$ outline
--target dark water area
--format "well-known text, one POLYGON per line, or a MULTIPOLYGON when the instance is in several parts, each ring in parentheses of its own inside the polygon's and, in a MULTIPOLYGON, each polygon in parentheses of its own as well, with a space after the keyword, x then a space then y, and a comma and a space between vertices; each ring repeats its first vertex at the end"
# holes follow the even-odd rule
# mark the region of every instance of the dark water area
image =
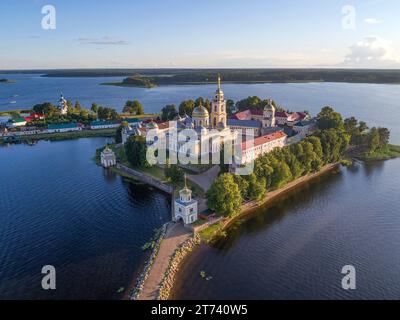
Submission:
POLYGON ((357 162, 353 167, 345 168, 335 173, 329 173, 287 194, 282 198, 258 210, 246 220, 230 229, 226 238, 218 241, 212 245, 202 245, 186 259, 178 275, 173 298, 178 299, 398 299, 400 295, 400 159, 366 164, 357 162), (343 276, 340 271, 344 265, 353 265, 356 269, 356 291, 347 291, 342 289, 341 283, 343 276), (201 270, 213 278, 207 281, 200 276, 201 270))
POLYGON ((132 183, 94 164, 92 159, 96 149, 105 144, 105 138, 93 138, 56 142, 40 141, 36 146, 18 145, 0 146, 0 299, 119 299, 124 294, 116 292, 122 287, 127 288, 141 271, 145 255, 141 248, 153 235, 153 230, 170 219, 170 201, 169 196, 143 185, 132 183), (57 290, 44 291, 41 287, 41 270, 44 265, 53 265, 56 269, 57 290))
MULTIPOLYGON (((392 133, 391 143, 400 144, 400 105, 400 85, 339 83, 314 83, 232 84, 222 83, 226 99, 237 101, 246 97, 256 95, 262 98, 273 98, 281 107, 294 111, 308 110, 315 116, 323 106, 329 105, 333 107, 345 117, 354 116, 359 119, 365 121, 371 126, 384 126, 389 128, 392 133)), ((152 89, 129 87, 103 86, 99 84, 106 82, 120 82, 124 77, 86 78, 49 78, 34 74, 0 74, 0 78, 15 79, 16 83, 0 85, 0 111, 14 109, 29 109, 38 103, 49 102, 57 104, 60 93, 64 94, 66 98, 72 101, 80 100, 82 106, 90 108, 92 102, 121 111, 126 101, 136 99, 142 102, 147 113, 158 113, 166 104, 174 104, 178 106, 183 100, 194 99, 200 96, 211 99, 216 89, 216 85, 180 85, 162 86, 152 89)))

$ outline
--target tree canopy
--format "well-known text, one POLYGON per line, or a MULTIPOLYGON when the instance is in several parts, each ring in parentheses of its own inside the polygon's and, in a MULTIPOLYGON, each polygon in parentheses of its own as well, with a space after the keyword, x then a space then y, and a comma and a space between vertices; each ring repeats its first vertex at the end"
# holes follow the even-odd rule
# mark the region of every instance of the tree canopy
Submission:
POLYGON ((125 145, 125 152, 128 160, 132 166, 137 167, 144 167, 148 166, 148 161, 147 163, 146 157, 147 149, 146 138, 142 136, 135 136, 137 135, 129 137, 125 145))
POLYGON ((241 209, 242 198, 240 190, 238 186, 235 182, 232 174, 224 173, 217 178, 207 192, 207 203, 209 208, 215 210, 218 214, 226 216, 233 216, 239 214, 241 209))

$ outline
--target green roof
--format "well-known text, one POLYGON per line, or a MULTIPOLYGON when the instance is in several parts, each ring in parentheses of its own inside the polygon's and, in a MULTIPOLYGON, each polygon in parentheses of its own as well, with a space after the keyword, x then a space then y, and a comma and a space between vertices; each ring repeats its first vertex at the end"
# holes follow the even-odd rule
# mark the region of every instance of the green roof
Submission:
POLYGON ((14 119, 10 119, 9 122, 12 123, 16 123, 25 122, 27 121, 23 118, 18 118, 14 119))
POLYGON ((124 118, 126 119, 122 119, 122 121, 125 121, 129 123, 136 123, 141 122, 141 120, 136 118, 124 118))
POLYGON ((52 130, 53 129, 63 129, 76 128, 78 126, 77 123, 65 123, 61 124, 50 124, 48 125, 48 129, 52 130))
POLYGON ((90 122, 90 125, 93 126, 110 125, 117 124, 120 122, 118 121, 111 121, 101 120, 98 120, 90 122))

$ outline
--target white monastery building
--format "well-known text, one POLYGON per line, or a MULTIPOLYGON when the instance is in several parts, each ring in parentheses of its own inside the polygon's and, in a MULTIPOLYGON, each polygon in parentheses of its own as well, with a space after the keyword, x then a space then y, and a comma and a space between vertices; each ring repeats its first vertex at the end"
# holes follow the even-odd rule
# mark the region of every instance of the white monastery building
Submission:
POLYGON ((252 161, 265 154, 270 152, 276 148, 281 148, 285 146, 287 140, 287 136, 282 130, 277 132, 273 133, 259 137, 254 139, 252 144, 246 142, 242 143, 242 164, 248 163, 252 161))
POLYGON ((278 147, 283 147, 292 140, 294 136, 298 136, 296 141, 301 139, 313 130, 314 126, 306 121, 310 118, 308 114, 301 112, 277 112, 272 100, 269 100, 263 110, 256 110, 250 109, 235 114, 228 120, 227 115, 227 104, 221 86, 220 76, 218 79, 218 86, 211 103, 210 110, 201 105, 194 108, 191 116, 177 117, 176 121, 169 122, 151 121, 147 123, 139 123, 127 126, 121 133, 123 145, 131 135, 138 135, 147 136, 150 130, 157 133, 153 142, 148 142, 149 146, 157 142, 165 142, 161 144, 169 151, 174 151, 178 154, 198 159, 219 153, 224 143, 230 141, 242 148, 242 156, 243 160, 238 162, 243 164, 255 159, 264 154, 269 152, 278 147), (188 139, 183 141, 178 138, 180 133, 188 129, 197 135, 194 140, 188 139), (243 137, 243 141, 254 141, 254 147, 250 147, 245 143, 241 143, 238 137, 243 137))

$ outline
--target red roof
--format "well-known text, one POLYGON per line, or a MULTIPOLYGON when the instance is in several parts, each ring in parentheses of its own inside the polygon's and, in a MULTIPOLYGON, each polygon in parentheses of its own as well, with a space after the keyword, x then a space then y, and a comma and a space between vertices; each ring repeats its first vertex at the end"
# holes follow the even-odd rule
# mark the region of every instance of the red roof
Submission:
POLYGON ((303 112, 295 112, 291 113, 285 112, 276 112, 276 117, 285 118, 289 121, 295 122, 303 120, 307 117, 307 114, 303 112))
POLYGON ((275 116, 276 114, 276 118, 277 117, 287 118, 290 114, 286 112, 276 112, 275 116))
POLYGON ((34 113, 30 114, 30 116, 26 117, 23 118, 28 122, 32 121, 33 120, 41 120, 45 118, 45 116, 41 114, 37 114, 34 113))
MULTIPOLYGON (((270 142, 284 137, 288 135, 282 131, 278 131, 278 132, 273 133, 259 137, 255 139, 254 140, 254 147, 256 147, 270 142)), ((242 150, 246 150, 252 147, 251 145, 247 145, 245 141, 243 144, 242 142, 242 150)))
POLYGON ((243 120, 251 120, 251 116, 263 116, 263 111, 261 110, 253 109, 250 109, 240 112, 237 113, 232 116, 232 119, 243 120))

